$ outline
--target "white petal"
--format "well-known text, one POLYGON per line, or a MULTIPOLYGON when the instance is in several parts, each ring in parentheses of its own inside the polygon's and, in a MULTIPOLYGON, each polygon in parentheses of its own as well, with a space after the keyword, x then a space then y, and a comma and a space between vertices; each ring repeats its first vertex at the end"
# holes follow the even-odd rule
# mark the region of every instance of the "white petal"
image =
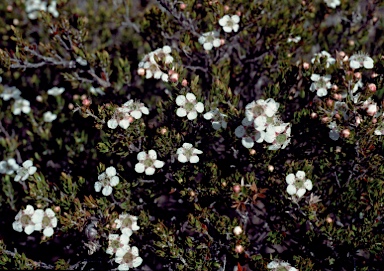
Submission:
POLYGON ((253 142, 252 138, 248 137, 244 137, 243 139, 242 137, 242 145, 247 148, 252 148, 254 145, 254 140, 253 142))
POLYGON ((53 229, 54 228, 49 227, 45 228, 43 232, 44 236, 49 237, 51 237, 53 234, 54 233, 53 229))
POLYGON ((199 102, 195 105, 195 107, 196 111, 200 113, 202 113, 204 111, 204 107, 203 103, 199 102))
POLYGON ((240 22, 240 17, 237 15, 232 15, 231 18, 233 22, 238 23, 240 22))
POLYGON ((37 170, 37 168, 33 166, 29 167, 28 171, 29 175, 33 175, 37 170))
POLYGON ((297 191, 295 186, 291 184, 290 185, 289 184, 287 188, 287 192, 289 195, 293 195, 296 194, 296 190, 297 191))
POLYGON ((369 58, 367 59, 363 62, 364 68, 368 69, 372 69, 374 65, 373 66, 374 62, 373 64, 373 59, 369 58))
POLYGON ((356 69, 360 68, 360 63, 358 61, 352 60, 350 62, 350 66, 352 69, 356 69))
POLYGON ((25 211, 24 209, 24 213, 29 215, 33 215, 34 211, 35 211, 32 205, 27 205, 25 211))
POLYGON ((156 160, 157 158, 157 156, 156 151, 152 150, 149 150, 148 153, 148 155, 151 159, 156 160))
POLYGON ((299 197, 301 197, 305 194, 306 190, 305 188, 301 188, 297 190, 296 195, 299 197))
POLYGON ((24 230, 24 232, 28 235, 29 235, 33 232, 35 228, 34 229, 34 225, 27 225, 24 230))
POLYGON ((101 182, 95 182, 94 187, 96 192, 100 192, 100 191, 102 187, 102 186, 101 182))
POLYGON ((186 101, 186 97, 184 95, 181 95, 177 96, 176 100, 176 104, 179 106, 181 106, 185 105, 186 101))
POLYGON ((107 168, 106 171, 106 175, 110 177, 115 176, 116 174, 116 169, 112 166, 111 166, 107 168))
POLYGON ((312 181, 308 179, 304 182, 304 186, 308 191, 312 190, 313 187, 312 182, 312 181))
POLYGON ((190 158, 190 163, 195 163, 199 162, 199 157, 196 155, 192 155, 190 158))
POLYGON ((186 99, 190 102, 192 102, 196 101, 196 96, 192 93, 187 93, 186 95, 186 99))
POLYGON ((232 28, 227 26, 224 26, 223 28, 224 32, 228 33, 232 32, 232 28))
POLYGON ((295 181, 295 175, 292 173, 290 173, 290 174, 286 176, 286 180, 287 184, 293 184, 295 181))
POLYGON ((303 171, 297 171, 296 176, 299 180, 304 180, 305 176, 305 172, 303 171))
POLYGON ((185 149, 190 149, 194 146, 190 143, 183 143, 182 147, 185 149))
POLYGON ((176 115, 180 117, 185 117, 187 115, 187 111, 183 108, 178 108, 176 112, 176 115))
POLYGON ((113 190, 111 186, 107 185, 109 186, 105 186, 102 191, 102 193, 104 196, 108 196, 112 193, 112 189, 113 190))
POLYGON ((44 211, 41 209, 37 209, 32 216, 31 219, 33 223, 38 223, 42 222, 44 215, 44 211))
POLYGON ((119 123, 119 126, 123 129, 127 129, 129 127, 130 123, 127 119, 123 119, 125 120, 121 120, 119 123))
POLYGON ((23 228, 22 230, 22 225, 20 221, 16 221, 12 223, 12 226, 14 230, 18 232, 22 232, 23 228))
POLYGON ((145 165, 141 163, 137 163, 135 166, 135 171, 138 173, 143 173, 145 170, 145 165))
POLYGON ((32 166, 33 164, 34 163, 30 160, 25 161, 23 164, 22 164, 24 168, 28 168, 32 166))
POLYGON ((178 161, 182 163, 186 163, 188 161, 187 157, 183 154, 179 154, 178 157, 178 161))
POLYGON ((154 166, 157 168, 162 168, 163 167, 165 163, 162 161, 157 160, 154 162, 154 166))
POLYGON ((238 24, 234 24, 236 25, 232 25, 234 26, 232 27, 234 32, 238 32, 239 28, 239 25, 238 24))
POLYGON ((211 111, 208 112, 203 115, 203 117, 207 120, 211 120, 215 114, 211 111))
POLYGON ((110 180, 110 185, 113 187, 119 184, 119 177, 117 176, 113 176, 110 180))
POLYGON ((147 107, 143 106, 140 108, 140 109, 142 113, 148 115, 149 113, 149 109, 147 107))
POLYGON ((204 46, 204 49, 208 51, 212 49, 213 48, 213 44, 209 42, 210 43, 204 43, 203 48, 204 46))
POLYGON ((132 264, 134 268, 135 268, 141 265, 143 261, 144 260, 140 257, 137 257, 133 259, 132 264))
POLYGON ((245 135, 246 131, 244 127, 243 126, 239 126, 235 129, 235 133, 236 137, 241 138, 245 135))
POLYGON ((140 161, 142 161, 146 159, 147 157, 147 153, 144 151, 142 151, 137 154, 137 159, 140 161))
POLYGON ((325 88, 321 88, 317 90, 317 96, 322 97, 326 96, 327 94, 327 90, 325 88))
POLYGON ((200 150, 199 150, 195 148, 194 148, 192 153, 195 154, 201 154, 204 152, 200 150))
POLYGON ((140 119, 142 116, 142 112, 138 110, 134 110, 136 111, 133 111, 129 114, 136 119, 140 119))
POLYGON ((311 80, 315 82, 319 81, 320 77, 320 75, 318 74, 312 74, 311 76, 311 80))
POLYGON ((215 47, 219 47, 221 44, 221 40, 219 39, 215 39, 213 42, 213 46, 215 47))
POLYGON ((197 117, 197 112, 196 111, 192 111, 187 114, 187 118, 190 120, 196 119, 197 117))
POLYGON ((148 175, 153 175, 155 172, 155 168, 151 167, 147 167, 149 168, 145 169, 145 174, 148 175))

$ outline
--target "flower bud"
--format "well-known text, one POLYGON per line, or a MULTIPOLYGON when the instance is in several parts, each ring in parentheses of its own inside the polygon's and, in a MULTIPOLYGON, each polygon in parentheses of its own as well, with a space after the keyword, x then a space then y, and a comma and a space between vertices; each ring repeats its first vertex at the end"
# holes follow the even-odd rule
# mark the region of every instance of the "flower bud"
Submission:
POLYGON ((323 117, 322 120, 323 123, 325 123, 329 122, 329 117, 323 117))
POLYGON ((241 245, 236 245, 235 250, 235 252, 240 254, 240 253, 244 252, 244 247, 241 245))
POLYGON ((225 44, 225 39, 220 39, 220 44, 223 45, 225 44))
POLYGON ((180 10, 184 10, 186 8, 186 4, 185 3, 181 3, 180 6, 180 10))
POLYGON ((240 185, 237 184, 233 186, 233 190, 235 193, 239 193, 241 189, 240 185))
POLYGON ((344 51, 340 51, 339 54, 340 58, 341 57, 347 56, 346 55, 344 51))
POLYGON ((268 171, 273 172, 274 168, 272 165, 268 165, 268 171))
POLYGON ((338 90, 338 86, 334 84, 333 86, 332 84, 332 89, 336 91, 338 90))
POLYGON ((138 71, 138 75, 142 76, 145 75, 145 69, 141 68, 139 68, 138 71))
POLYGON ((41 95, 37 95, 39 96, 36 96, 36 101, 41 102, 43 101, 43 99, 41 95))
POLYGON ((340 114, 338 113, 336 113, 335 115, 335 119, 336 118, 340 120, 341 118, 340 114))
POLYGON ((188 85, 188 81, 185 79, 183 79, 181 85, 182 83, 182 86, 186 87, 188 85))
POLYGON ((240 226, 236 226, 233 230, 233 232, 236 236, 240 235, 243 231, 241 227, 240 226))
POLYGON ((354 74, 357 79, 359 79, 361 78, 361 73, 360 72, 357 72, 355 73, 354 74))
POLYGON ((178 81, 179 77, 179 74, 178 73, 174 73, 170 76, 169 80, 174 83, 178 81))
POLYGON ((303 63, 303 68, 306 70, 308 70, 310 66, 310 64, 306 62, 303 63))
POLYGON ((376 92, 376 88, 377 89, 375 84, 372 83, 368 85, 369 90, 372 92, 376 92))
POLYGON ((252 155, 256 154, 256 152, 253 148, 252 150, 251 148, 250 153, 252 155))
POLYGON ((229 10, 229 6, 225 5, 224 7, 224 11, 227 12, 229 10))
POLYGON ((328 223, 332 223, 333 222, 332 218, 328 217, 326 219, 327 224, 328 223))
POLYGON ((341 133, 343 137, 348 138, 350 135, 350 130, 349 129, 345 129, 341 131, 343 132, 341 133))
POLYGON ((375 118, 373 118, 372 121, 373 124, 376 124, 377 123, 377 119, 375 118))
POLYGON ((328 107, 332 107, 334 103, 333 100, 329 99, 328 100, 327 98, 326 103, 328 107))
POLYGON ((312 119, 314 119, 318 117, 318 114, 316 112, 312 112, 310 116, 311 116, 312 119))
POLYGON ((360 116, 356 116, 355 119, 356 125, 359 125, 361 122, 361 117, 360 116))
POLYGON ((367 109, 367 111, 366 111, 369 116, 374 116, 377 112, 377 105, 375 104, 370 104, 367 109))

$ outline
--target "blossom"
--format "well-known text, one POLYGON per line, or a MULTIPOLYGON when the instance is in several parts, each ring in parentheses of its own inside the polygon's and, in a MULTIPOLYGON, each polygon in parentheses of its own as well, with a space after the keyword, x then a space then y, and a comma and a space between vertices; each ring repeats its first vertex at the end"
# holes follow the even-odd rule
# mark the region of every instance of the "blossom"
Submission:
POLYGON ((132 99, 123 104, 123 106, 118 109, 118 110, 122 112, 129 113, 132 117, 136 119, 140 119, 142 116, 142 114, 148 115, 149 114, 149 110, 144 104, 137 101, 135 101, 132 99))
POLYGON ((48 111, 44 113, 43 116, 44 122, 50 122, 54 121, 57 117, 57 115, 52 113, 51 111, 48 111))
POLYGON ((299 36, 297 36, 293 38, 289 37, 287 40, 288 43, 295 42, 293 43, 298 43, 301 39, 301 37, 299 36))
POLYGON ((113 187, 119 184, 119 177, 115 175, 117 174, 116 169, 112 166, 111 166, 107 168, 105 172, 104 172, 98 176, 98 180, 99 181, 95 182, 94 187, 96 192, 100 192, 101 188, 103 188, 101 193, 105 196, 109 196, 112 192, 112 187, 113 187))
POLYGON ((373 59, 366 54, 362 52, 358 52, 360 53, 353 54, 349 59, 350 63, 350 67, 353 69, 357 69, 363 67, 367 69, 372 69, 374 65, 374 63, 373 59))
POLYGON ((15 101, 13 105, 13 114, 16 115, 20 115, 21 113, 22 112, 26 114, 28 114, 31 110, 30 106, 30 102, 27 100, 20 98, 16 100, 15 101))
POLYGON ((185 163, 189 161, 191 163, 195 163, 199 162, 199 156, 198 158, 197 154, 202 154, 203 152, 193 147, 193 145, 189 143, 185 143, 181 146, 183 147, 178 148, 177 152, 176 153, 178 156, 178 161, 182 163, 185 163))
POLYGON ((113 255, 118 249, 128 245, 130 238, 128 235, 124 234, 119 235, 117 234, 109 234, 108 241, 109 239, 109 244, 107 249, 106 252, 108 254, 113 255))
POLYGON ((128 236, 129 237, 132 235, 133 231, 136 231, 140 229, 140 228, 137 223, 138 218, 135 216, 129 215, 131 214, 120 214, 118 219, 115 220, 116 226, 117 229, 121 229, 122 233, 128 236))
POLYGON ((324 0, 324 1, 327 5, 329 7, 334 9, 335 7, 340 5, 340 0, 324 0))
POLYGON ((215 130, 219 130, 221 128, 226 129, 227 127, 227 122, 224 118, 228 116, 226 115, 221 113, 218 108, 215 109, 210 111, 206 113, 205 113, 203 117, 207 120, 211 120, 212 124, 212 126, 215 130))
POLYGON ((0 174, 4 174, 11 175, 16 171, 19 169, 19 165, 17 164, 15 159, 14 158, 10 158, 8 159, 0 162, 0 174))
POLYGON ((123 129, 127 129, 134 120, 132 116, 127 112, 125 112, 119 108, 118 107, 113 116, 107 123, 108 128, 113 129, 117 128, 117 126, 119 126, 123 129))
POLYGON ((286 262, 279 260, 275 260, 269 263, 268 262, 267 268, 269 269, 273 269, 273 271, 297 271, 299 270, 291 266, 288 262, 286 262))
POLYGON ((328 67, 336 62, 335 58, 331 57, 331 56, 328 52, 323 50, 319 53, 315 53, 314 56, 315 57, 311 59, 312 64, 317 63, 321 63, 321 59, 324 59, 325 57, 326 63, 326 68, 330 68, 328 67))
POLYGON ((242 120, 242 124, 235 129, 235 136, 242 139, 242 145, 247 148, 251 148, 254 146, 254 142, 261 143, 263 142, 264 138, 264 131, 260 131, 256 129, 255 130, 254 122, 246 117, 242 120))
POLYGON ((305 179, 305 172, 303 171, 297 171, 296 175, 295 176, 292 172, 286 176, 286 181, 288 185, 287 189, 287 193, 290 195, 295 195, 300 198, 301 197, 305 194, 308 189, 308 191, 312 190, 312 181, 308 179, 305 179))
POLYGON ((4 90, 3 91, 0 95, 1 98, 5 101, 7 101, 11 99, 12 98, 16 100, 20 98, 21 91, 18 88, 14 87, 4 86, 4 90))
POLYGON ((157 168, 161 168, 166 164, 162 161, 157 160, 157 156, 156 151, 152 150, 148 150, 148 154, 144 151, 140 152, 137 154, 137 158, 139 162, 135 165, 135 170, 137 173, 141 173, 145 172, 146 175, 152 175, 155 173, 155 169, 157 168))
POLYGON ((264 137, 264 139, 267 143, 271 143, 273 145, 268 147, 269 150, 276 150, 280 148, 283 149, 288 145, 290 141, 291 131, 291 127, 290 123, 278 123, 277 121, 276 125, 271 125, 267 127, 264 137))
POLYGON ((240 17, 237 15, 231 15, 233 16, 228 15, 224 15, 219 21, 220 26, 222 26, 224 31, 228 33, 233 32, 231 31, 238 32, 239 27, 240 17))
POLYGON ((34 174, 36 171, 37 169, 34 165, 33 167, 33 162, 30 160, 26 160, 28 161, 23 162, 22 167, 19 167, 17 170, 17 174, 14 179, 14 181, 18 182, 21 181, 25 181, 29 176, 34 174))
POLYGON ((12 226, 15 231, 22 232, 24 227, 24 232, 29 235, 35 230, 35 225, 32 221, 32 215, 33 215, 35 211, 32 205, 27 205, 25 210, 20 210, 16 216, 15 215, 15 220, 12 225, 12 226))
POLYGON ((85 59, 80 56, 79 55, 76 59, 76 62, 82 66, 86 66, 88 62, 87 61, 86 59, 85 59))
POLYGON ((196 119, 197 115, 197 112, 201 114, 204 110, 204 106, 203 103, 199 102, 196 101, 196 96, 192 93, 188 93, 185 95, 186 96, 182 95, 177 96, 176 100, 176 104, 181 107, 179 107, 176 112, 177 116, 181 117, 185 117, 186 115, 189 120, 191 120, 196 119))
POLYGON ((56 0, 51 0, 50 2, 50 6, 49 4, 47 11, 52 14, 56 19, 59 15, 58 11, 56 9, 56 0))
POLYGON ((33 223, 35 224, 35 231, 39 231, 43 230, 43 234, 47 237, 51 237, 52 236, 54 232, 53 227, 54 229, 57 225, 58 219, 57 219, 55 214, 51 208, 47 208, 44 212, 42 209, 36 209, 34 213, 31 218, 33 223))
POLYGON ((170 55, 171 51, 171 46, 165 46, 154 51, 149 53, 143 57, 138 66, 139 68, 138 73, 141 75, 145 75, 147 79, 151 78, 160 79, 160 77, 163 81, 168 82, 168 74, 163 71, 167 66, 173 62, 173 57, 170 55))
POLYGON ((137 247, 133 246, 134 247, 125 246, 125 247, 117 249, 116 253, 115 262, 119 264, 118 269, 119 270, 128 270, 131 268, 135 268, 141 265, 143 261, 144 260, 140 257, 139 256, 139 251, 137 247))
POLYGON ((89 90, 90 92, 95 95, 99 94, 101 95, 105 95, 105 93, 102 89, 98 87, 96 88, 92 86, 89 88, 89 90))
POLYGON ((37 18, 39 10, 40 11, 46 11, 47 9, 47 3, 40 0, 27 0, 25 3, 25 10, 27 14, 28 12, 28 18, 32 20, 38 19, 37 18))
POLYGON ((312 74, 311 77, 311 79, 313 82, 310 87, 310 91, 314 92, 316 89, 317 93, 317 96, 322 97, 326 96, 328 94, 327 89, 330 89, 332 85, 330 81, 331 77, 330 75, 321 76, 317 74, 312 74))
POLYGON ((55 87, 52 88, 47 91, 48 94, 54 96, 58 96, 62 94, 65 90, 65 88, 64 87, 60 87, 60 88, 55 86, 55 87))
POLYGON ((261 99, 252 102, 246 105, 245 110, 245 114, 248 119, 250 119, 254 120, 258 117, 263 115, 270 118, 274 116, 277 112, 279 107, 279 103, 275 102, 273 98, 269 98, 265 100, 261 99))
POLYGON ((212 32, 207 32, 203 34, 199 38, 198 40, 200 44, 202 44, 205 50, 209 51, 210 50, 214 47, 219 47, 221 44, 221 40, 217 37, 219 36, 218 32, 214 31, 210 31, 212 32))

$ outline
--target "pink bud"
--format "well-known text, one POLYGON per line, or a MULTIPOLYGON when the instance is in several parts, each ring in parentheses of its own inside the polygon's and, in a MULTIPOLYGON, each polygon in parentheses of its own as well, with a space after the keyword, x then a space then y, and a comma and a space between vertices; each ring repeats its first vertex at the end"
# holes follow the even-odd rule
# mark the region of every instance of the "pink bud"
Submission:
POLYGON ((338 90, 338 86, 336 85, 332 85, 332 89, 336 91, 338 90))
POLYGON ((233 232, 236 236, 240 235, 243 231, 241 227, 240 226, 236 226, 233 230, 233 232))
POLYGON ((185 79, 183 79, 181 85, 182 83, 182 86, 186 87, 188 85, 188 81, 185 79))
POLYGON ((181 3, 180 5, 180 9, 183 10, 186 8, 186 4, 185 3, 181 3))
POLYGON ((225 44, 225 39, 220 39, 220 44, 223 45, 225 44))
POLYGON ((355 73, 354 74, 357 79, 359 79, 361 78, 361 73, 360 72, 357 72, 355 73))
POLYGON ((360 116, 356 116, 355 121, 356 121, 356 125, 359 125, 361 123, 361 119, 360 116))
POLYGON ((376 104, 370 104, 367 109, 367 111, 366 111, 369 116, 373 116, 375 115, 377 111, 377 107, 376 104))
POLYGON ((323 123, 327 123, 329 121, 329 117, 323 117, 322 120, 323 123))
POLYGON ((241 253, 244 251, 244 247, 241 245, 236 245, 235 250, 235 252, 240 254, 241 253))
POLYGON ((335 116, 337 119, 341 119, 341 117, 339 113, 336 113, 335 116))
POLYGON ((239 193, 241 189, 240 185, 237 184, 233 186, 233 190, 235 193, 239 193))
POLYGON ((344 51, 340 51, 339 53, 340 57, 342 57, 346 56, 345 52, 344 51))
POLYGON ((326 103, 328 107, 332 107, 334 103, 333 100, 329 99, 328 100, 327 98, 326 103))
POLYGON ((348 138, 350 135, 350 130, 348 129, 344 129, 342 132, 342 136, 346 138, 348 138))
POLYGON ((145 75, 145 69, 141 68, 139 68, 138 71, 138 75, 142 76, 145 75))
POLYGON ((306 70, 308 70, 310 66, 310 64, 306 62, 303 63, 303 68, 306 70))
POLYGON ((91 103, 92 102, 88 99, 84 99, 82 102, 83 105, 85 106, 89 106, 91 103))
POLYGON ((272 165, 268 165, 268 171, 273 172, 274 168, 272 165))
POLYGON ((312 112, 311 114, 311 118, 314 119, 318 117, 318 114, 316 112, 312 112))
POLYGON ((252 150, 251 148, 250 153, 252 155, 256 154, 256 152, 253 148, 252 150))
POLYGON ((376 85, 372 83, 368 85, 369 90, 372 92, 376 92, 376 85))
POLYGON ((372 72, 371 78, 375 78, 379 75, 378 74, 374 72, 373 74, 372 72))
POLYGON ((174 73, 170 76, 169 80, 174 83, 178 81, 179 77, 179 74, 178 73, 174 73))
POLYGON ((242 11, 237 11, 236 14, 237 15, 240 17, 242 13, 240 12, 242 11))
POLYGON ((229 6, 225 5, 224 7, 224 11, 227 12, 229 10, 229 6))
POLYGON ((373 124, 376 124, 377 123, 377 119, 375 118, 373 118, 372 121, 373 124))

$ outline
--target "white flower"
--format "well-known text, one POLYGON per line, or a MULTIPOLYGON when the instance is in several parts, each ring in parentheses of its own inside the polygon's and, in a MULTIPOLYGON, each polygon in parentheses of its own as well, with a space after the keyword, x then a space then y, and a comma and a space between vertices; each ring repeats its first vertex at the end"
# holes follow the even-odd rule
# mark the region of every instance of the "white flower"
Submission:
POLYGON ((274 144, 270 146, 267 148, 270 150, 285 149, 288 144, 290 143, 291 129, 291 124, 289 123, 281 123, 268 130, 267 131, 264 137, 264 140, 269 141, 271 142, 268 142, 274 144))
POLYGON ((204 107, 203 103, 199 102, 196 101, 196 96, 192 93, 188 93, 185 95, 186 96, 182 95, 177 96, 176 100, 176 104, 181 107, 179 107, 176 112, 177 116, 181 117, 185 117, 186 115, 189 120, 191 120, 196 119, 197 115, 197 113, 201 113, 204 111, 204 107))
POLYGON ((16 171, 19 169, 19 165, 17 164, 15 159, 13 158, 9 158, 9 159, 5 161, 5 160, 0 162, 0 174, 4 174, 11 175, 16 171))
POLYGON ((191 163, 195 163, 199 162, 199 156, 198 158, 197 154, 202 154, 203 152, 193 147, 193 145, 189 143, 184 143, 180 149, 179 147, 176 153, 178 156, 178 161, 182 163, 185 163, 189 161, 191 163))
POLYGON ((112 166, 111 166, 107 168, 105 172, 104 172, 98 176, 98 181, 96 182, 95 183, 94 187, 96 192, 100 192, 101 188, 103 188, 102 193, 105 196, 109 196, 112 192, 112 187, 113 187, 119 184, 119 177, 115 175, 117 174, 116 169, 112 166))
POLYGON ((35 224, 35 231, 39 231, 43 230, 43 234, 47 237, 51 237, 52 236, 54 232, 53 227, 54 229, 57 225, 58 220, 54 212, 51 208, 47 208, 44 212, 42 209, 36 209, 34 213, 31 218, 33 223, 35 224))
POLYGON ((239 28, 240 17, 237 15, 231 15, 233 16, 228 15, 224 15, 219 21, 220 26, 222 26, 224 31, 228 33, 233 32, 231 31, 238 32, 239 28))
POLYGON ((367 69, 372 69, 374 65, 374 63, 373 59, 366 54, 362 52, 358 52, 360 53, 353 54, 349 59, 350 63, 350 67, 353 69, 357 69, 363 67, 367 69))
POLYGON ((215 130, 219 130, 221 128, 226 129, 227 127, 227 122, 225 121, 225 117, 227 117, 227 115, 221 113, 218 108, 215 109, 210 111, 206 113, 205 113, 203 117, 208 120, 211 120, 212 124, 212 126, 215 130))
POLYGON ((44 122, 50 122, 54 121, 57 117, 57 115, 52 113, 51 111, 48 111, 44 113, 43 116, 44 122))
POLYGON ((59 15, 58 11, 56 9, 56 0, 52 0, 50 3, 50 6, 49 4, 47 11, 48 9, 48 12, 52 14, 56 19, 59 15))
POLYGON ((76 59, 76 62, 82 66, 86 66, 87 64, 87 60, 83 58, 80 56, 79 55, 76 59))
POLYGON ((171 51, 171 47, 167 46, 162 47, 164 48, 159 48, 154 51, 149 53, 143 57, 138 66, 139 68, 138 73, 141 75, 145 75, 146 79, 152 78, 159 79, 161 78, 164 82, 168 82, 168 74, 162 71, 167 69, 167 66, 173 62, 173 57, 170 55, 171 51))
POLYGON ((133 246, 134 247, 125 246, 125 247, 117 249, 116 253, 115 262, 119 264, 118 269, 119 270, 128 270, 131 268, 135 268, 141 265, 143 261, 144 260, 140 257, 139 256, 139 251, 137 247, 133 246))
POLYGON ((332 85, 330 81, 331 80, 331 76, 329 75, 321 76, 317 74, 312 74, 311 77, 311 79, 313 82, 310 87, 310 89, 313 93, 316 89, 317 93, 317 96, 322 97, 326 96, 328 94, 327 89, 330 89, 332 85))
POLYGON ((132 117, 136 119, 140 119, 142 116, 142 114, 148 115, 149 114, 149 110, 143 103, 136 101, 136 102, 132 99, 123 104, 123 105, 119 110, 129 113, 132 117))
POLYGON ((219 36, 218 32, 213 31, 209 32, 208 32, 201 35, 198 40, 200 44, 202 44, 205 50, 209 51, 210 50, 214 47, 219 47, 221 44, 221 42, 219 38, 217 37, 219 36))
POLYGON ((298 43, 301 39, 301 37, 299 36, 297 36, 293 38, 289 37, 287 40, 288 43, 295 42, 293 43, 298 43))
POLYGON ((16 100, 18 100, 20 97, 21 91, 15 87, 4 86, 4 90, 3 91, 0 95, 1 98, 5 101, 7 101, 11 99, 12 98, 16 100))
POLYGON ((27 100, 20 98, 16 100, 15 101, 13 105, 13 114, 16 115, 20 115, 21 113, 22 112, 26 114, 28 114, 31 110, 30 106, 30 102, 27 100))
POLYGON ((242 139, 242 145, 247 148, 251 148, 254 146, 254 142, 261 143, 263 142, 265 133, 264 131, 260 131, 256 129, 255 130, 254 122, 247 118, 247 117, 242 120, 242 125, 238 126, 235 130, 235 136, 242 139))
POLYGON ((40 11, 47 11, 47 3, 40 0, 27 0, 25 3, 25 10, 27 14, 28 12, 28 18, 32 20, 37 19, 39 10, 40 11))
POLYGON ((21 181, 25 181, 29 176, 34 174, 36 171, 37 169, 34 165, 33 167, 33 162, 30 160, 26 160, 28 161, 23 162, 22 167, 19 167, 17 171, 17 175, 15 176, 14 181, 18 182, 21 181))
POLYGON ((157 168, 161 168, 166 164, 162 161, 157 160, 157 156, 156 151, 152 150, 148 150, 148 154, 144 151, 140 152, 137 154, 137 158, 139 162, 135 165, 135 170, 137 173, 141 173, 145 172, 146 175, 152 175, 155 173, 155 169, 157 168))
POLYGON ((266 100, 260 99, 256 101, 254 101, 246 105, 245 110, 245 114, 248 119, 252 119, 253 120, 260 116, 273 117, 277 112, 279 107, 279 103, 275 102, 273 98, 269 98, 266 100))
POLYGON ((288 185, 287 188, 287 193, 290 195, 295 195, 299 198, 300 198, 305 194, 308 189, 308 191, 312 190, 313 186, 312 185, 312 181, 308 179, 305 179, 305 172, 303 171, 298 171, 295 175, 291 173, 286 176, 286 181, 288 185))
POLYGON ((109 238, 108 236, 109 241, 109 245, 106 251, 106 253, 111 255, 115 254, 118 249, 128 245, 128 244, 130 240, 130 236, 129 236, 125 234, 117 235, 119 234, 109 234, 109 238))
POLYGON ((324 1, 327 5, 329 7, 334 9, 335 7, 340 5, 340 0, 324 0, 324 1))
POLYGON ((291 266, 288 262, 286 262, 279 260, 276 259, 268 264, 267 267, 269 269, 273 269, 273 271, 299 271, 296 268, 292 267, 291 266))
POLYGON ((331 57, 331 56, 328 52, 324 51, 322 51, 322 52, 314 54, 314 58, 311 59, 311 61, 313 64, 316 63, 321 63, 321 59, 324 58, 325 58, 326 62, 326 68, 330 68, 328 67, 336 62, 335 58, 331 57))
POLYGON ((12 226, 15 231, 22 232, 24 227, 24 232, 29 235, 35 230, 35 225, 32 220, 32 217, 35 211, 32 205, 27 205, 25 210, 20 210, 18 213, 15 217, 15 221, 13 222, 12 226))
POLYGON ((105 95, 105 93, 102 89, 98 87, 96 88, 92 86, 89 88, 89 90, 90 92, 95 95, 99 94, 101 95, 105 95))
POLYGON ((65 90, 65 88, 64 87, 60 87, 60 88, 55 86, 55 87, 52 88, 47 91, 48 94, 54 96, 58 96, 62 94, 65 90))
POLYGON ((117 229, 121 229, 122 233, 128 236, 129 237, 132 235, 133 231, 136 231, 140 229, 140 228, 137 224, 137 222, 138 218, 129 214, 120 214, 118 219, 115 220, 116 226, 117 229))

